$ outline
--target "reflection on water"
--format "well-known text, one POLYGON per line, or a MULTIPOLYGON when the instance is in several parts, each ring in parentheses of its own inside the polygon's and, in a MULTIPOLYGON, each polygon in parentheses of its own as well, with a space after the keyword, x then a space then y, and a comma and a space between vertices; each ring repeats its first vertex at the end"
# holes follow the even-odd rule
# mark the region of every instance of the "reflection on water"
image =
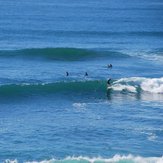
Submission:
POLYGON ((117 100, 135 100, 150 101, 162 101, 163 103, 163 94, 149 93, 141 91, 134 93, 122 91, 120 92, 116 92, 111 89, 107 90, 107 99, 110 100, 114 101, 117 100))

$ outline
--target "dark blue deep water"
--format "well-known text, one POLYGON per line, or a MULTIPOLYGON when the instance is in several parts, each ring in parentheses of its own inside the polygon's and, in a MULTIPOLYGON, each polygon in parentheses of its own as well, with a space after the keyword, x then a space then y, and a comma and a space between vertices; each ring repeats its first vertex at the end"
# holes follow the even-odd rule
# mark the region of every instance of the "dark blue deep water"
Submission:
POLYGON ((0 0, 0 162, 5 163, 93 163, 163 163, 163 0, 157 0, 45 0, 0 0), (111 78, 111 86, 107 87, 107 78, 111 78), (112 64, 113 68, 108 68, 107 64, 112 64), (87 71, 88 76, 84 76, 87 71))

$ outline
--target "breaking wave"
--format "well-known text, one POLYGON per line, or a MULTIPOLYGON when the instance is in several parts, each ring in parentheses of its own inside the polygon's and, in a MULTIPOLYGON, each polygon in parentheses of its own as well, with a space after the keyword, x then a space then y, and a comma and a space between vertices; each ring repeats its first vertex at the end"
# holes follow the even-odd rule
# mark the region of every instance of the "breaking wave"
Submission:
MULTIPOLYGON (((126 163, 162 163, 163 161, 163 157, 147 157, 135 156, 131 155, 125 156, 116 155, 111 158, 107 158, 97 157, 93 158, 78 156, 80 157, 66 157, 68 158, 58 160, 58 159, 45 160, 41 161, 26 161, 23 163, 123 163, 121 162, 126 163)), ((5 160, 4 163, 19 163, 19 161, 17 160, 5 160)))
MULTIPOLYGON (((67 92, 71 94, 76 93, 85 94, 83 93, 91 94, 89 93, 94 93, 100 96, 102 93, 105 97, 107 90, 107 84, 106 86, 107 81, 105 80, 85 80, 81 81, 60 81, 53 83, 26 83, 10 84, 0 85, 0 96, 5 96, 5 95, 9 96, 14 95, 26 95, 41 94, 62 93, 67 92)), ((115 93, 117 92, 122 93, 126 92, 139 93, 143 93, 143 92, 155 94, 163 94, 163 77, 161 78, 152 78, 136 77, 133 77, 129 78, 122 78, 117 80, 113 80, 111 86, 112 87, 108 87, 108 92, 111 93, 115 93)))
POLYGON ((114 81, 111 88, 115 91, 124 91, 131 92, 135 93, 143 91, 145 92, 154 93, 162 94, 163 92, 163 77, 159 78, 152 78, 136 77, 133 77, 129 78, 122 78, 116 81, 114 81))

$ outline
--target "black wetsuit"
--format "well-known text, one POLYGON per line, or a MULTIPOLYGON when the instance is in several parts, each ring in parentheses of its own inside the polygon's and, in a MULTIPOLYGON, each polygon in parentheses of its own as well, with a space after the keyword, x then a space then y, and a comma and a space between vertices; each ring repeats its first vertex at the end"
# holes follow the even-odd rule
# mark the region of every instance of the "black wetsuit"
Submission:
POLYGON ((112 64, 110 64, 109 63, 108 68, 112 68, 112 64))
POLYGON ((110 85, 111 85, 111 79, 108 79, 107 84, 110 85))
POLYGON ((66 76, 69 76, 69 74, 70 73, 66 72, 66 76))

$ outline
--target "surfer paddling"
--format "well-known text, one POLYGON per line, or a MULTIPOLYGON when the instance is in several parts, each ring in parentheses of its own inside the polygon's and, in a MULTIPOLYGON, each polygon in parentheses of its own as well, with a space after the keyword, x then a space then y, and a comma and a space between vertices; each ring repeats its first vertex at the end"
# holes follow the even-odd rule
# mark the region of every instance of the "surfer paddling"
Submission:
POLYGON ((113 67, 112 64, 108 64, 107 66, 108 68, 112 68, 113 67))
POLYGON ((69 74, 70 73, 66 72, 66 76, 69 76, 69 74))
POLYGON ((85 72, 85 76, 88 76, 88 74, 89 73, 85 72))

